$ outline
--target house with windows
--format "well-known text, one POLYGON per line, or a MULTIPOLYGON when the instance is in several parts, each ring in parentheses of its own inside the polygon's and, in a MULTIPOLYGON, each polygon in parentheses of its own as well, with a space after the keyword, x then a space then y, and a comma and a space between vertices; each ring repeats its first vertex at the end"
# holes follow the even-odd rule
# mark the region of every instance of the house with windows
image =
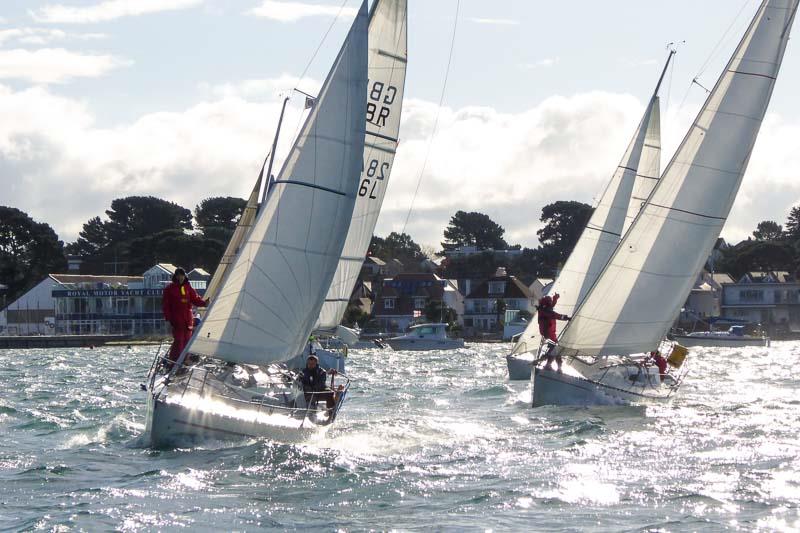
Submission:
POLYGON ((374 317, 380 324, 383 330, 389 332, 403 332, 414 322, 425 322, 425 309, 432 302, 437 302, 454 310, 459 318, 459 324, 464 312, 464 298, 452 281, 443 279, 432 273, 401 273, 391 278, 384 279, 381 288, 374 305, 374 317))
POLYGON ((770 335, 776 337, 784 337, 800 333, 800 282, 795 275, 780 271, 769 271, 765 272, 749 272, 740 277, 735 283, 723 283, 722 288, 721 315, 728 318, 743 320, 756 324, 761 324, 770 335))
MULTIPOLYGON (((723 273, 712 273, 704 269, 698 276, 683 308, 680 317, 679 322, 682 327, 692 329, 695 324, 709 318, 716 318, 722 315, 723 286, 735 282, 730 275, 723 273)), ((703 325, 701 329, 707 326, 703 325)))
POLYGON ((531 314, 535 311, 535 300, 530 288, 514 276, 508 275, 505 268, 500 266, 492 277, 477 286, 465 299, 464 325, 465 331, 469 334, 475 334, 496 331, 504 320, 508 311, 525 311, 531 314))

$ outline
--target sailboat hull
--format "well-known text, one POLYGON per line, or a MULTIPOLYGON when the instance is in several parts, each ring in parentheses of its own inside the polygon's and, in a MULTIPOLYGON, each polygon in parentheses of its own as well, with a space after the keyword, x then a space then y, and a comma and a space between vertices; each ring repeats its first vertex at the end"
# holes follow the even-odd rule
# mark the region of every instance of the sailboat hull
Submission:
POLYGON ((606 375, 601 379, 593 379, 582 376, 577 371, 571 371, 565 366, 565 372, 561 373, 538 367, 534 370, 532 380, 533 384, 532 405, 538 407, 549 405, 556 406, 595 406, 628 405, 666 401, 677 389, 681 381, 669 378, 670 386, 661 384, 657 373, 640 375, 640 379, 632 380, 627 378, 617 379, 612 375, 606 375))
POLYGON ((524 353, 519 355, 511 354, 507 355, 506 359, 509 376, 509 380, 515 381, 530 380, 533 366, 533 355, 529 353, 524 353))
POLYGON ((291 425, 282 426, 250 421, 206 411, 200 408, 173 403, 160 399, 155 399, 150 395, 147 408, 147 430, 151 446, 155 448, 190 446, 200 442, 214 440, 237 440, 251 438, 264 438, 286 443, 302 442, 312 436, 324 433, 328 427, 309 424, 301 425, 302 420, 294 420, 291 425))

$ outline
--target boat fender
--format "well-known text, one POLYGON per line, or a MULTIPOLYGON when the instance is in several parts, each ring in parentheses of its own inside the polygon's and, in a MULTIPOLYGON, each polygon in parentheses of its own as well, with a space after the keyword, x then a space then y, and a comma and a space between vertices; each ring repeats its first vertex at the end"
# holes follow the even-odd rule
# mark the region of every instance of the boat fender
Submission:
POLYGON ((680 368, 684 362, 686 357, 688 354, 688 349, 681 345, 676 343, 673 347, 672 351, 670 355, 667 360, 668 364, 674 368, 680 368))
POLYGON ((348 347, 345 343, 342 348, 342 352, 344 357, 348 357, 348 347))

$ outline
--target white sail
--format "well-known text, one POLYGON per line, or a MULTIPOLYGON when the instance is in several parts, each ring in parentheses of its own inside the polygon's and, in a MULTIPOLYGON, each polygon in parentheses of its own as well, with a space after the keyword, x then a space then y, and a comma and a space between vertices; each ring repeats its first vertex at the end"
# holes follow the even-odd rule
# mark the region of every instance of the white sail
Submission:
POLYGON ((659 180, 661 164, 660 103, 658 97, 654 97, 655 102, 652 108, 639 162, 637 173, 634 183, 625 224, 621 233, 625 234, 641 209, 645 204, 659 180))
POLYGON ((696 276, 713 247, 732 206, 770 99, 784 53, 798 0, 769 0, 763 2, 739 45, 655 189, 594 286, 559 339, 561 352, 591 355, 631 354, 655 349, 679 312, 696 276))
POLYGON ((346 310, 351 294, 359 276, 381 208, 397 148, 406 74, 407 52, 407 0, 377 0, 372 9, 369 27, 369 81, 367 93, 366 133, 362 172, 355 206, 349 230, 339 263, 316 326, 321 329, 335 328, 340 322, 346 310))
MULTIPOLYGON (((252 227, 257 216, 259 203, 258 198, 262 180, 262 176, 260 174, 257 180, 246 205, 242 213, 232 236, 224 252, 219 264, 207 286, 204 297, 215 300, 222 282, 229 266, 234 260, 242 243, 252 227)), ((207 308, 201 308, 202 313, 207 308)))
POLYGON ((316 320, 337 265, 348 229, 357 191, 364 145, 365 94, 367 86, 367 10, 365 1, 302 129, 290 152, 252 229, 224 280, 219 293, 187 348, 189 352, 220 358, 228 361, 261 364, 289 359, 300 353, 316 320))
MULTIPOLYGON (((560 295, 556 308, 559 313, 571 315, 594 283, 619 243, 633 199, 632 191, 645 188, 650 180, 643 176, 658 175, 658 164, 660 153, 659 101, 654 94, 647 106, 645 113, 620 163, 603 193, 589 221, 549 293, 560 295), (646 168, 642 168, 642 163, 646 163, 646 168), (651 168, 655 162, 656 168, 651 168)), ((512 353, 521 353, 537 350, 540 344, 537 315, 534 316, 515 346, 512 353)), ((558 321, 557 332, 566 323, 558 321)))

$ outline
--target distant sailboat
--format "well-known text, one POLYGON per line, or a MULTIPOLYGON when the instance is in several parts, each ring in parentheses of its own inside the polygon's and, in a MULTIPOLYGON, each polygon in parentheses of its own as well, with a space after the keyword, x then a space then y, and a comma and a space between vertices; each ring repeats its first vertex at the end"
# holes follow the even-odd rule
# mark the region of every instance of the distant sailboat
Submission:
MULTIPOLYGON (((392 169, 398 143, 407 64, 407 0, 377 0, 372 8, 369 27, 369 83, 367 93, 366 136, 362 170, 358 193, 348 233, 338 266, 315 327, 315 330, 335 333, 343 318, 363 265, 380 212, 392 169)), ((357 337, 339 330, 344 340, 357 337)))
POLYGON ((276 364, 301 356, 321 309, 340 259, 358 191, 365 136, 367 73, 367 9, 364 1, 313 107, 265 201, 222 278, 218 293, 179 361, 179 365, 188 352, 205 358, 203 363, 160 377, 154 373, 149 385, 147 427, 153 445, 170 444, 185 438, 256 436, 296 439, 333 421, 346 395, 348 380, 342 376, 334 407, 318 412, 315 399, 305 394, 297 379, 298 374, 276 364))
MULTIPOLYGON (((593 284, 619 244, 621 236, 636 216, 644 201, 648 198, 660 175, 660 110, 658 92, 675 51, 671 51, 640 123, 624 155, 602 195, 589 221, 549 293, 561 295, 557 306, 558 312, 571 315, 593 284)), ((538 354, 542 341, 538 327, 537 315, 534 315, 507 358, 510 380, 530 380, 533 363, 538 354)), ((558 333, 563 329, 564 322, 558 322, 558 333)))
MULTIPOLYGON (((540 368, 535 369, 533 381, 533 405, 575 405, 621 403, 668 398, 680 384, 680 378, 660 380, 658 369, 643 365, 643 358, 635 355, 657 349, 671 326, 723 227, 741 183, 779 72, 799 0, 764 0, 741 41, 660 180, 626 233, 606 266, 560 335, 557 349, 561 355, 569 358, 569 365, 562 374, 540 368)), ((673 361, 677 367, 686 355, 682 350, 673 361)))

